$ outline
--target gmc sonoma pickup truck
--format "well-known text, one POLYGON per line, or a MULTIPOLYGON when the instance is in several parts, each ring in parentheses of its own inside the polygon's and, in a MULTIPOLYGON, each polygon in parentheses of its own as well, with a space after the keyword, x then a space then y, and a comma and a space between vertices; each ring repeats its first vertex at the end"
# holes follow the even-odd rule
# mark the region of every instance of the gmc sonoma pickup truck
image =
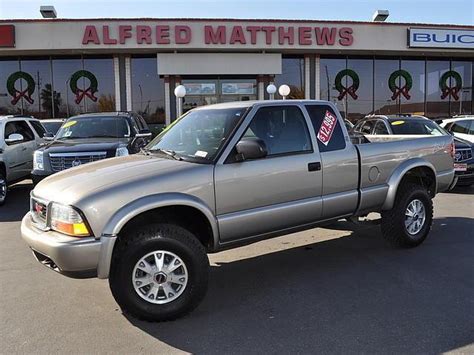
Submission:
POLYGON ((454 182, 453 139, 450 135, 376 143, 353 144, 336 106, 329 102, 304 100, 281 100, 277 101, 252 101, 211 105, 189 111, 153 140, 138 154, 99 161, 58 173, 41 181, 31 193, 31 211, 22 219, 22 236, 39 262, 66 276, 108 278, 112 293, 123 311, 141 319, 152 321, 171 320, 187 314, 198 305, 206 293, 209 269, 207 254, 268 238, 314 227, 323 222, 366 215, 370 212, 380 212, 382 236, 392 245, 411 248, 422 243, 430 231, 433 215, 432 199, 436 193, 449 189, 454 182))

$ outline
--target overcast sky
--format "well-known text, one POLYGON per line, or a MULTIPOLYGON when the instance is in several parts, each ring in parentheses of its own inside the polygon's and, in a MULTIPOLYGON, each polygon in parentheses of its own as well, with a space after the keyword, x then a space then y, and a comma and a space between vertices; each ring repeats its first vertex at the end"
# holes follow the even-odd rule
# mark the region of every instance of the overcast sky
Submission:
POLYGON ((29 18, 41 18, 39 11, 40 5, 54 5, 58 13, 58 17, 66 18, 127 17, 185 17, 250 18, 272 18, 368 21, 376 9, 388 9, 390 13, 389 21, 394 22, 438 23, 474 25, 474 0, 387 0, 383 1, 369 0, 362 1, 356 0, 331 0, 327 1, 311 0, 195 0, 49 0, 39 1, 35 0, 0 0, 0 19, 29 18))

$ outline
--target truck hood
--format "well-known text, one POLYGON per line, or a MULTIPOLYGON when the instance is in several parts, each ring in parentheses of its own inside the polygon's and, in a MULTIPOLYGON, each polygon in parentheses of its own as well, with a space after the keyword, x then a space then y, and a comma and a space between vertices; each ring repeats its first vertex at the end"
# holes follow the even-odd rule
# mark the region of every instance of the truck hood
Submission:
POLYGON ((98 190, 110 189, 125 184, 130 184, 139 185, 141 181, 149 180, 151 178, 158 179, 168 174, 178 172, 184 169, 191 169, 202 164, 191 163, 153 156, 149 156, 141 154, 107 159, 69 169, 52 175, 40 182, 33 191, 33 195, 40 198, 51 201, 56 201, 64 203, 71 203, 89 196, 98 190))

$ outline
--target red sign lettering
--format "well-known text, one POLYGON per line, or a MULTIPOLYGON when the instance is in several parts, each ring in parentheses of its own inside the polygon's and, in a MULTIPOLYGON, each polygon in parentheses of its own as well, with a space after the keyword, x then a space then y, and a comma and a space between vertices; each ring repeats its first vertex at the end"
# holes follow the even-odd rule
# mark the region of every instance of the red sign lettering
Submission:
POLYGON ((15 47, 15 29, 14 25, 0 25, 0 47, 15 47))

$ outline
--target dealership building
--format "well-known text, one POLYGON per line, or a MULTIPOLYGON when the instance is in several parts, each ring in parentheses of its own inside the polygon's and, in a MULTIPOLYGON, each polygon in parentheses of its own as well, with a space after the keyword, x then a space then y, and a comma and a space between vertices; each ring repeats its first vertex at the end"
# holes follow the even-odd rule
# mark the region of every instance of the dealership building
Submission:
POLYGON ((182 83, 186 88, 183 106, 185 110, 201 105, 238 100, 268 99, 267 86, 287 84, 291 90, 287 99, 323 99, 335 102, 344 116, 353 121, 371 113, 393 114, 398 113, 415 113, 434 118, 473 113, 474 51, 474 26, 337 21, 204 19, 78 19, 0 20, 0 114, 28 114, 43 118, 63 118, 85 112, 122 110, 139 112, 151 124, 167 124, 176 118, 177 99, 174 95, 174 88, 182 83))

